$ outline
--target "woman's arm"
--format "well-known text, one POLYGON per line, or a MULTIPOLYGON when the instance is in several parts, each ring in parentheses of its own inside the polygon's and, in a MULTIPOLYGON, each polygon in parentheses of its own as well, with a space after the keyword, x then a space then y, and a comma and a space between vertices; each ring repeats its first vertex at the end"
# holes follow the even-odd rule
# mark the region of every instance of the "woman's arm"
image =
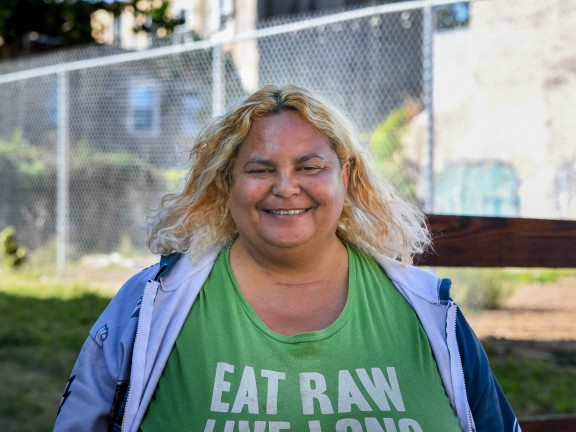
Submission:
POLYGON ((458 309, 456 333, 463 366, 468 400, 472 413, 475 425, 477 431, 486 432, 515 432, 520 431, 519 424, 513 411, 489 365, 488 358, 480 342, 467 322, 463 314, 458 309))

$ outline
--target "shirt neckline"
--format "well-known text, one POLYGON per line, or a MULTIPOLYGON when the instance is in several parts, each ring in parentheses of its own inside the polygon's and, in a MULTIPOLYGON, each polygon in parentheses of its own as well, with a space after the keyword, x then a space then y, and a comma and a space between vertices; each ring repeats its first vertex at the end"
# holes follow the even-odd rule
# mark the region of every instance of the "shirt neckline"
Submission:
POLYGON ((341 330, 349 320, 355 307, 356 302, 357 288, 355 283, 357 274, 356 263, 356 257, 348 244, 345 244, 348 255, 348 290, 346 303, 340 314, 333 323, 321 330, 301 333, 289 336, 278 333, 269 328, 261 319, 249 303, 240 289, 231 268, 230 261, 230 247, 225 248, 223 258, 225 263, 226 269, 236 295, 244 311, 253 324, 266 335, 271 338, 280 342, 288 344, 294 344, 324 340, 332 336, 341 330))

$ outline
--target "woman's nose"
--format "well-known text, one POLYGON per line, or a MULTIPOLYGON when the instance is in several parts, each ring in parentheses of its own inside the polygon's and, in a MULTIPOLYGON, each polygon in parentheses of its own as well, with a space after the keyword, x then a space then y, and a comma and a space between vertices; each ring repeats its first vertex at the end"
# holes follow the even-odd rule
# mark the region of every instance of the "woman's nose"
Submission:
POLYGON ((272 188, 272 193, 276 196, 286 198, 300 193, 300 187, 296 173, 291 172, 287 172, 278 170, 276 174, 272 188))

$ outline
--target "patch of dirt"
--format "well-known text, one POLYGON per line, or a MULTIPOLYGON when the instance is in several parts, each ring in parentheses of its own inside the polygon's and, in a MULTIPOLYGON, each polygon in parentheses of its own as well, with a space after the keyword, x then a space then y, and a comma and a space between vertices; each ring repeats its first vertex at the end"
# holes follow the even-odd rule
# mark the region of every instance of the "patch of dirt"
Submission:
POLYGON ((159 261, 155 256, 144 257, 137 259, 121 261, 117 263, 109 261, 106 255, 85 257, 82 261, 82 265, 72 266, 67 269, 65 276, 61 276, 65 281, 85 284, 112 295, 131 277, 147 267, 159 261))
POLYGON ((477 314, 467 314, 466 318, 480 339, 484 341, 494 349, 500 352, 512 349, 516 355, 538 359, 546 359, 553 355, 567 353, 573 356, 576 351, 576 278, 569 278, 554 283, 522 285, 518 287, 513 296, 506 301, 500 309, 487 311, 477 314))

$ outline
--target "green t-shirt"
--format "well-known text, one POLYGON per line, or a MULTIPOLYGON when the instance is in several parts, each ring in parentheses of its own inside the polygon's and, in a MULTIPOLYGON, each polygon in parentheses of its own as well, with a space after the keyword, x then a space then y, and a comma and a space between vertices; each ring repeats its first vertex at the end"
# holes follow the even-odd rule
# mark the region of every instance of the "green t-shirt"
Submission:
POLYGON ((374 260, 349 246, 349 289, 347 303, 336 321, 323 330, 291 336, 283 336, 272 331, 261 321, 239 290, 230 267, 228 247, 220 254, 177 339, 141 426, 142 431, 264 432, 273 431, 309 431, 442 432, 459 431, 460 427, 447 397, 426 335, 414 311, 374 260))

